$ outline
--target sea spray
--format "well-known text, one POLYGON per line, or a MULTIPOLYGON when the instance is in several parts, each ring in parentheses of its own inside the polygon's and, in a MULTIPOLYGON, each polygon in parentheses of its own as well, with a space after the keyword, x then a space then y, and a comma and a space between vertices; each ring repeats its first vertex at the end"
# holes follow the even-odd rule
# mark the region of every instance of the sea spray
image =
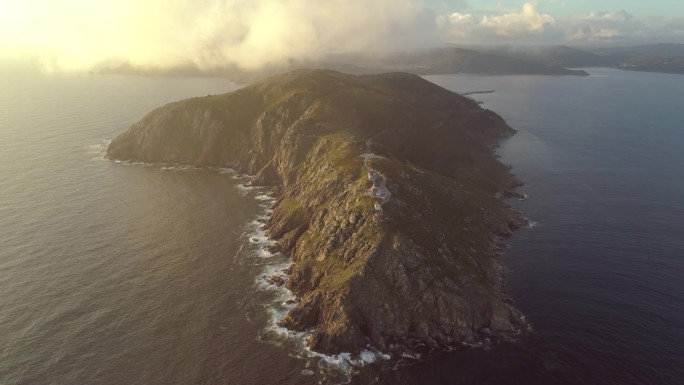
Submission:
MULTIPOLYGON (((289 277, 286 271, 293 264, 289 257, 269 250, 277 242, 267 236, 265 223, 272 214, 277 198, 267 192, 267 187, 251 185, 255 177, 241 174, 230 168, 206 167, 161 163, 152 163, 132 161, 118 161, 113 162, 131 166, 156 168, 163 172, 177 172, 210 171, 225 175, 239 182, 236 186, 240 195, 245 196, 252 194, 254 199, 259 202, 260 211, 255 218, 247 223, 243 236, 249 241, 246 245, 250 250, 247 254, 266 262, 261 272, 255 279, 255 285, 259 290, 272 293, 272 300, 265 305, 269 320, 262 333, 258 338, 260 341, 293 346, 297 357, 307 361, 301 375, 308 376, 315 374, 311 369, 315 366, 323 378, 334 383, 347 383, 360 367, 382 360, 390 360, 390 356, 369 347, 356 356, 348 352, 331 355, 314 352, 308 348, 307 342, 310 332, 296 332, 280 326, 280 322, 296 305, 296 296, 286 287, 289 277), (278 277, 284 284, 278 285, 273 283, 273 277, 278 277)), ((244 252, 241 246, 240 255, 244 252)))
POLYGON ((357 368, 382 360, 390 360, 391 356, 369 347, 355 357, 351 353, 347 352, 331 355, 327 355, 310 350, 306 343, 311 332, 297 332, 283 327, 279 324, 296 305, 296 296, 286 287, 290 276, 285 272, 292 266, 291 258, 280 253, 273 253, 268 249, 277 242, 267 236, 265 222, 272 213, 277 198, 263 192, 263 187, 242 184, 237 186, 244 195, 255 191, 254 199, 261 202, 260 206, 262 210, 255 220, 251 221, 247 226, 246 236, 250 244, 257 246, 253 255, 259 258, 271 258, 270 262, 264 266, 263 270, 255 279, 255 284, 259 290, 273 293, 272 301, 266 305, 269 318, 263 334, 258 337, 261 341, 278 343, 285 342, 290 345, 294 345, 297 357, 307 360, 307 368, 302 371, 303 376, 314 374, 309 368, 312 358, 323 377, 334 382, 345 383, 349 382, 357 368), (277 277, 281 284, 274 284, 273 277, 277 277))

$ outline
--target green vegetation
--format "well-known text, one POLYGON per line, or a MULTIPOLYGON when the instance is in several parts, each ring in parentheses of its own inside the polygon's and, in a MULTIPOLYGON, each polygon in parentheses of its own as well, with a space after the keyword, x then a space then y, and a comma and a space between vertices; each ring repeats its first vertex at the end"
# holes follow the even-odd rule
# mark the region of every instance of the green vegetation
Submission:
POLYGON ((508 337, 524 323, 515 309, 503 301, 495 253, 500 234, 509 233, 518 216, 495 197, 516 180, 492 154, 492 144, 513 132, 500 117, 468 100, 414 75, 397 73, 355 77, 331 71, 306 70, 275 77, 230 94, 186 100, 157 109, 112 142, 107 156, 113 159, 134 159, 224 167, 228 165, 239 171, 258 175, 257 182, 273 185, 280 198, 267 224, 268 233, 279 240, 278 248, 293 258, 288 285, 300 301, 285 323, 299 330, 314 330, 310 348, 322 352, 357 351, 370 345, 382 350, 400 346, 410 340, 436 346, 478 341, 481 328, 490 327, 492 336, 508 337), (363 159, 368 140, 372 151, 386 158, 371 160, 372 167, 382 173, 392 197, 380 213, 373 209, 373 200, 364 195, 369 185, 363 159), (491 328, 493 308, 505 321, 491 328))
POLYGON ((283 216, 289 217, 295 215, 299 211, 303 209, 297 200, 290 198, 284 198, 278 203, 277 208, 283 216))

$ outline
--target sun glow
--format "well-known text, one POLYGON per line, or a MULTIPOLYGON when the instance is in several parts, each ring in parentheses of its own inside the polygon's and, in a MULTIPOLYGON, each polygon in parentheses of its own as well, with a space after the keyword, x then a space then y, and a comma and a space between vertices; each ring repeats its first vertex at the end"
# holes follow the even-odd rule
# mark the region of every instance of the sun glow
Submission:
POLYGON ((378 0, 372 3, 365 0, 330 0, 323 6, 304 0, 144 0, 22 0, 0 0, 0 60, 20 56, 31 58, 43 70, 49 72, 87 71, 95 67, 126 62, 133 65, 161 68, 189 64, 202 68, 210 68, 234 64, 244 68, 258 68, 264 65, 282 63, 292 59, 306 59, 332 52, 379 50, 398 46, 419 45, 426 40, 420 31, 431 31, 430 20, 419 0, 378 0), (428 29, 421 26, 427 19, 428 29))

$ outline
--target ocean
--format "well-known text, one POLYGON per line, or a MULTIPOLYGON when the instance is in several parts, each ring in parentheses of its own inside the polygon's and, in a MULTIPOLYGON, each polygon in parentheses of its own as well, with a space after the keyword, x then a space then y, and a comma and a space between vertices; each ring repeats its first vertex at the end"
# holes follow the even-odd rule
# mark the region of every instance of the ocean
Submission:
POLYGON ((259 227, 273 201, 267 191, 247 188, 249 177, 228 170, 117 163, 102 159, 109 140, 157 106, 176 100, 231 91, 239 87, 222 79, 85 76, 0 78, 0 371, 0 384, 301 384, 336 383, 429 384, 680 384, 684 375, 684 113, 684 76, 589 68, 590 77, 480 76, 426 76, 431 81, 458 92, 494 90, 471 96, 502 116, 519 133, 501 143, 498 154, 526 184, 520 189, 529 199, 509 202, 533 224, 515 233, 501 257, 507 269, 507 291, 535 329, 516 343, 504 343, 489 349, 463 349, 418 362, 398 362, 369 357, 352 363, 348 357, 322 357, 302 348, 302 335, 286 333, 273 325, 286 310, 287 294, 266 284, 264 276, 282 271, 288 260, 262 250, 268 243, 259 227))

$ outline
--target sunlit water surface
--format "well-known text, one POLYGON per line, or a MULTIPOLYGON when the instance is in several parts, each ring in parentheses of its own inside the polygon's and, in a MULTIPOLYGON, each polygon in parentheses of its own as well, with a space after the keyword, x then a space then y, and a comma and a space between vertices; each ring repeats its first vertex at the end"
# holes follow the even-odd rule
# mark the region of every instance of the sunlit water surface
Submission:
MULTIPOLYGON (((102 159, 108 141, 157 106, 177 99, 226 92, 238 87, 223 80, 83 76, 85 77, 0 79, 0 384, 308 384, 345 380, 349 365, 321 360, 298 348, 298 339, 280 338, 270 325, 282 308, 283 294, 265 289, 261 278, 266 270, 277 272, 285 259, 262 252, 257 221, 271 203, 264 191, 244 189, 248 179, 223 170, 116 164, 102 159)), ((473 95, 520 131, 498 150, 502 158, 527 185, 521 189, 530 199, 510 202, 536 225, 516 233, 502 257, 508 269, 508 291, 533 324, 536 331, 519 343, 501 345, 489 350, 459 351, 408 366, 366 365, 352 381, 398 384, 679 384, 684 376, 684 113, 684 77, 592 69, 590 77, 525 77, 429 76, 429 80, 457 91, 496 90, 491 94, 473 95)))

